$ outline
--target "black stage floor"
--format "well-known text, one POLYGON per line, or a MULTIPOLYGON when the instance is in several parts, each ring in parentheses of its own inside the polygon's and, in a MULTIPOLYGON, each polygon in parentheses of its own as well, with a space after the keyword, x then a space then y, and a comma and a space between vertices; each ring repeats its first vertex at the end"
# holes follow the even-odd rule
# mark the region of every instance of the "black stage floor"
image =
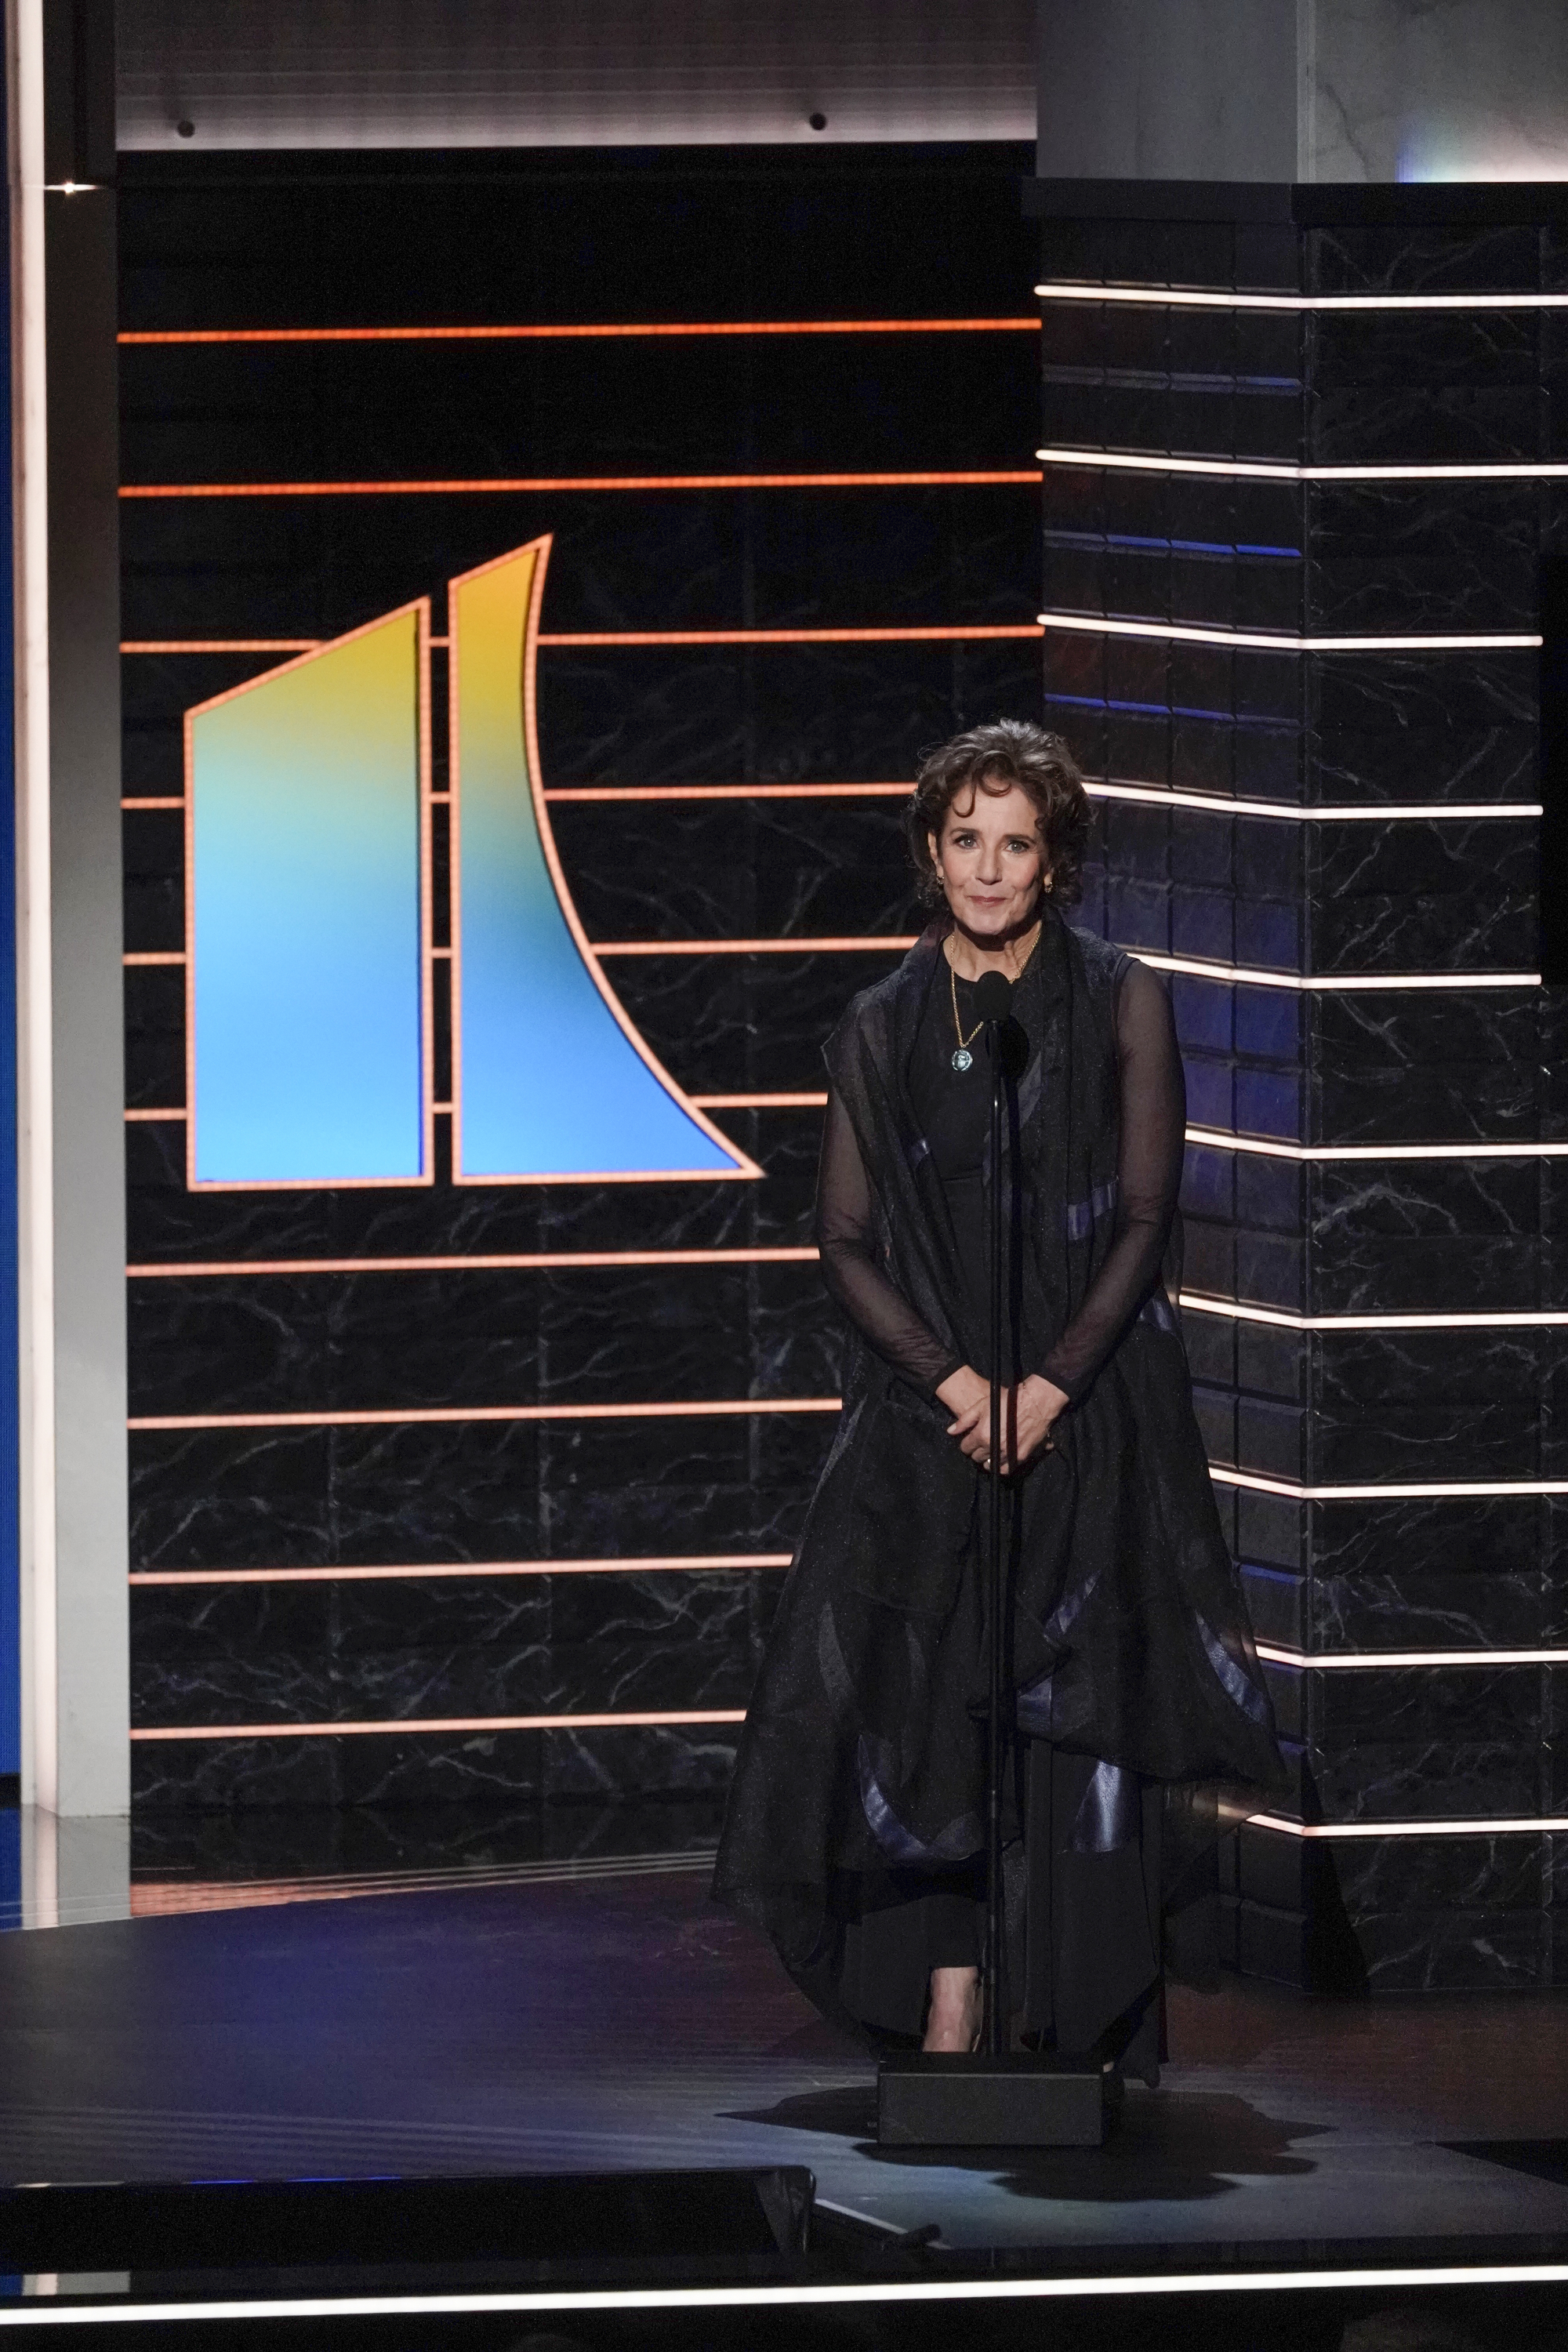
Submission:
MULTIPOLYGON (((302 1881, 182 1897, 247 1904, 0 1935, 0 2179, 12 2183, 550 2174, 808 2166, 822 2200, 892 2231, 927 2231, 954 2252, 1012 2249, 1093 2266, 1134 2253, 1312 2244, 1441 2252, 1455 2241, 1568 2245, 1568 2004, 1552 1997, 1436 1997, 1327 2006, 1237 1979, 1215 1997, 1173 1994, 1170 2065, 1159 2092, 1130 2089, 1119 2130, 1104 2151, 939 2159, 877 2148, 870 2063, 816 2020, 754 1937, 709 1904, 704 1859, 649 1856, 565 1866, 313 1900, 302 1881)), ((319 1895, 390 1884, 384 1879, 321 1882, 319 1895)))
POLYGON ((226 2352, 247 2324, 280 2352, 769 2352, 807 2343, 854 2352, 944 2352, 952 2342, 1138 2352, 1568 2352, 1568 2000, 1446 1997, 1327 2005, 1235 1979, 1217 1996, 1172 1995, 1172 2061, 1158 2092, 1133 2085, 1104 2150, 931 2155, 878 2147, 872 2062, 814 2017, 759 1940, 708 1902, 711 1822, 675 1814, 500 1824, 452 1812, 426 1822, 328 1816, 191 1823, 182 1834, 1 1822, 0 1932, 0 2326, 226 2352))

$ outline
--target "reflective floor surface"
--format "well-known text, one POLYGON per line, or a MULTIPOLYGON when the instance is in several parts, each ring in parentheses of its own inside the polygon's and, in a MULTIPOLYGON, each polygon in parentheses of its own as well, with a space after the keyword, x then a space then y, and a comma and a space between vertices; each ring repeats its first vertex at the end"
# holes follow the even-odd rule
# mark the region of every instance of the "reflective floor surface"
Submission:
MULTIPOLYGON (((56 1926, 0 1937, 0 2181, 58 2182, 562 2174, 713 2168, 809 2167, 821 2200, 886 2232, 921 2231, 941 2251, 1009 2250, 1096 2263, 1138 2249, 1568 2242, 1568 2000, 1437 1996, 1331 2006, 1235 1979, 1215 1997, 1172 1994, 1170 2065, 1158 2092, 1130 2088, 1119 2129, 1102 2152, 988 2152, 954 2160, 876 2146, 872 2063, 817 2020, 754 1936, 708 1902, 704 1821, 660 1814, 616 1852, 598 1815, 511 1834, 448 1823, 446 1853, 407 1823, 399 1853, 367 1853, 363 1822, 330 1852, 282 1821, 246 1850, 130 1852, 119 1910, 57 1859, 56 1926)), ((37 1883, 12 1907, 39 1916, 37 1883)))

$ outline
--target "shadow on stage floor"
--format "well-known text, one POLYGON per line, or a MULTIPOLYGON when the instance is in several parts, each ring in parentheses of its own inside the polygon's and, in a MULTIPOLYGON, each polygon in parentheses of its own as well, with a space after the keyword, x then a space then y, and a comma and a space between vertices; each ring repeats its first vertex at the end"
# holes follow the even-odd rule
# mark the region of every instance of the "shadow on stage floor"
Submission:
MULTIPOLYGON (((1184 2201, 1228 2194, 1237 2177, 1300 2177, 1313 2170, 1311 2159, 1298 2151, 1302 2142, 1331 2127, 1280 2124, 1235 2095, 1133 2092, 1105 2151, 1036 2151, 998 2163, 995 2153, 949 2154, 943 2160, 949 2168, 985 2176, 997 2191, 1026 2199, 1100 2203, 1184 2201)), ((931 2159, 925 2152, 877 2146, 875 2084, 786 2096, 771 2106, 727 2118, 850 2140, 858 2156, 875 2164, 925 2168, 931 2159)))

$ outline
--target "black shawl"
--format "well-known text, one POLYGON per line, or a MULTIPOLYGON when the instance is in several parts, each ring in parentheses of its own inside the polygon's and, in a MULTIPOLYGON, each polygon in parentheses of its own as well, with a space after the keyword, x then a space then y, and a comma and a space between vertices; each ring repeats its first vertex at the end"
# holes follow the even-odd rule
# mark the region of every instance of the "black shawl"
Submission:
MULTIPOLYGON (((717 1897, 765 1928, 802 1986, 832 2014, 837 1889, 846 1877, 958 1863, 984 1847, 984 1578, 978 1573, 981 1478, 945 1432, 948 1411, 904 1382, 850 1330, 840 1420, 781 1599, 742 1738, 713 1886, 717 1897)), ((1055 1444, 1010 1486, 1009 1685, 1017 1730, 1165 1784, 1190 1824, 1198 1785, 1279 1789, 1283 1770, 1243 1598, 1214 1501, 1178 1322, 1159 1285, 1055 1431, 1055 1444)), ((1038 1366, 1081 1302, 1111 1242, 1120 1132, 1113 995, 1121 952, 1047 914, 1039 947, 1014 996, 1023 1037, 1007 1095, 1010 1180, 1003 1202, 1016 1246, 1004 1362, 1009 1380, 1038 1366)), ((825 1051, 830 1079, 850 1118, 875 1196, 879 1244, 889 1276, 941 1340, 973 1360, 956 1245, 941 1181, 918 1129, 905 1076, 947 925, 933 924, 892 975, 856 998, 825 1051)))

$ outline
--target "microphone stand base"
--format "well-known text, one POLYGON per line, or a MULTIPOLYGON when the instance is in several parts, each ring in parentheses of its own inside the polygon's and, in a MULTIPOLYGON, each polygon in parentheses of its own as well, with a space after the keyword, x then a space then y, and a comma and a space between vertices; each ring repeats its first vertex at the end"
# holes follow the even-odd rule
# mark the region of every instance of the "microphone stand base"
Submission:
POLYGON ((949 2148, 1018 2147, 1096 2147, 1104 2144, 1121 2104, 1123 2082, 1112 2064, 1058 2064, 1025 2053, 994 2057, 980 2053, 949 2053, 913 2052, 882 2059, 878 2080, 878 2142, 884 2147, 949 2148))

